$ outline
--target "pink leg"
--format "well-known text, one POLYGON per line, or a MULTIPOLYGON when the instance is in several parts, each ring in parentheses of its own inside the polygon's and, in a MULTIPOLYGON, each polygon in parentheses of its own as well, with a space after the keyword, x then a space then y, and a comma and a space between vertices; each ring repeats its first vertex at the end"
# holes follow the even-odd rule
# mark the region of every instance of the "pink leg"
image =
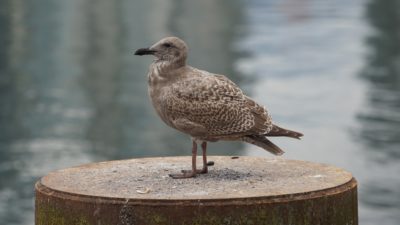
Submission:
POLYGON ((180 174, 170 174, 169 176, 175 179, 179 179, 195 177, 196 175, 196 166, 197 148, 197 144, 194 140, 193 142, 192 153, 192 170, 190 171, 182 171, 182 173, 180 174))
POLYGON ((205 173, 208 173, 207 156, 207 152, 206 154, 207 148, 207 142, 202 142, 201 147, 202 147, 203 161, 203 167, 201 171, 199 172, 203 174, 205 173))
MULTIPOLYGON (((202 142, 201 147, 202 147, 203 165, 202 169, 196 169, 196 173, 199 174, 203 174, 208 173, 208 167, 206 151, 207 147, 207 142, 202 142)), ((185 173, 189 173, 192 171, 187 170, 183 170, 180 172, 185 173)))

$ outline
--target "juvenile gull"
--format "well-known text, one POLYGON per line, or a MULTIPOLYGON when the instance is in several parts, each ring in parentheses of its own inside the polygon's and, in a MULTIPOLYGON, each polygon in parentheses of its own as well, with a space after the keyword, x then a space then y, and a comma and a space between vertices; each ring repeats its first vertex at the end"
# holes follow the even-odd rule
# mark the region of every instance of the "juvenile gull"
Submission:
POLYGON ((194 177, 199 173, 208 173, 206 153, 207 143, 221 140, 242 141, 256 145, 276 155, 280 155, 285 152, 266 138, 269 136, 285 136, 299 139, 303 134, 282 128, 274 124, 267 110, 252 99, 244 94, 239 87, 225 76, 211 73, 186 65, 188 48, 185 42, 176 37, 166 37, 148 48, 141 48, 136 51, 134 55, 152 55, 156 58, 150 66, 148 74, 148 90, 153 105, 157 113, 166 124, 192 137, 192 169, 183 171, 179 174, 170 174, 174 178, 187 178, 194 177), (201 143, 203 155, 203 166, 201 170, 196 169, 197 143, 201 143))

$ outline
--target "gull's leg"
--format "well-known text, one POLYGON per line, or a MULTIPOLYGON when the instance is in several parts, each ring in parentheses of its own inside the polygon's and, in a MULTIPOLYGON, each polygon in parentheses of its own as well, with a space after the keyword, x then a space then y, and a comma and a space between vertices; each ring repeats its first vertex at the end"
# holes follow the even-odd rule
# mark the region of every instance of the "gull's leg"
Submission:
POLYGON ((203 166, 202 170, 198 171, 198 173, 208 173, 208 169, 207 156, 206 149, 207 151, 207 142, 203 141, 201 145, 202 149, 203 159, 203 166))
MULTIPOLYGON (((203 166, 202 169, 196 169, 196 173, 199 174, 209 173, 208 172, 208 165, 206 152, 207 146, 207 142, 203 141, 201 145, 202 149, 203 162, 203 166)), ((185 173, 189 173, 192 171, 187 170, 183 170, 180 172, 185 173)))
POLYGON ((197 144, 193 139, 192 156, 192 170, 190 171, 183 170, 181 174, 170 174, 169 176, 175 179, 189 178, 197 176, 196 175, 196 166, 197 148, 197 144))

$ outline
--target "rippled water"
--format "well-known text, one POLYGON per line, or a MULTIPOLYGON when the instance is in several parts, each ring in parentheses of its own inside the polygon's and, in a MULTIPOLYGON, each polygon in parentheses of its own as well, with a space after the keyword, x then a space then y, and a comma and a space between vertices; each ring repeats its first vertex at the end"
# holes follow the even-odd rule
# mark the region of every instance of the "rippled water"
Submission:
MULTIPOLYGON (((303 131, 306 137, 300 142, 281 140, 275 141, 288 150, 285 157, 330 163, 350 170, 359 181, 360 224, 400 224, 400 180, 398 176, 400 169, 400 31, 400 1, 288 1, 284 2, 268 1, 255 1, 248 8, 250 34, 243 41, 243 49, 252 49, 252 56, 238 60, 238 68, 245 74, 253 74, 257 80, 252 87, 255 98, 266 105, 272 112, 277 123, 303 131)), ((246 146, 247 154, 256 155, 267 155, 250 146, 246 146)))
MULTIPOLYGON (((319 1, 315 0, 185 1, 175 0, 117 1, 101 0, 94 3, 88 0, 50 1, 0 0, 0 218, 1 224, 33 224, 33 184, 40 177, 55 169, 96 161, 144 156, 189 155, 190 139, 165 126, 156 116, 148 100, 145 74, 152 59, 132 56, 135 49, 149 45, 164 36, 173 34, 186 40, 190 47, 190 64, 213 72, 228 75, 258 101, 268 107, 277 123, 306 133, 303 141, 274 139, 287 153, 283 157, 329 163, 351 170, 359 182, 360 224, 377 224, 394 225, 400 222, 400 162, 400 16, 400 2, 395 0, 319 1)), ((219 143, 210 145, 210 154, 241 154, 271 156, 259 149, 238 143, 219 143)))

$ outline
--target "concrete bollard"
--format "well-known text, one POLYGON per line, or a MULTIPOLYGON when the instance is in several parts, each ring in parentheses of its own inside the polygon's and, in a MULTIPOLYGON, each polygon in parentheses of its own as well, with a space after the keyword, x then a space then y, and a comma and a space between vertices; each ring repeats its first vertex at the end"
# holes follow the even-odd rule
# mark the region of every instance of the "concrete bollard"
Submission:
POLYGON ((358 225, 357 198, 357 183, 350 173, 338 168, 322 164, 277 158, 210 156, 208 160, 216 162, 207 174, 201 174, 193 179, 172 179, 167 174, 190 168, 191 157, 183 157, 145 158, 94 163, 52 172, 36 183, 35 225, 154 225, 158 224, 173 225, 338 225, 358 225))

